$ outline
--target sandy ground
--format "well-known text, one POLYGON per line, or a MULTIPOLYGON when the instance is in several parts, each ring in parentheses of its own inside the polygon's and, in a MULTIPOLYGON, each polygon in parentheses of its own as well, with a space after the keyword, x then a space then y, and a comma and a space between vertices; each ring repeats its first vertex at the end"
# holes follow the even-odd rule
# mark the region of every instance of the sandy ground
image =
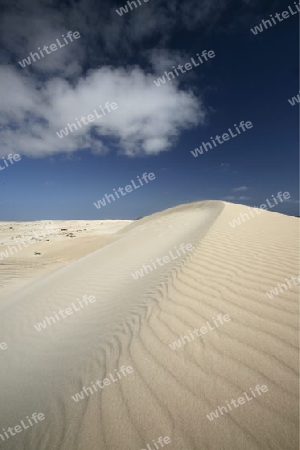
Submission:
POLYGON ((0 222, 0 300, 30 284, 65 265, 103 247, 118 238, 118 232, 132 222, 124 220, 86 221, 72 220, 74 221, 49 221, 27 222, 0 222))
POLYGON ((45 419, 10 436, 0 439, 0 448, 6 450, 156 450, 158 437, 170 437, 171 442, 163 447, 174 450, 237 449, 298 450, 298 284, 269 299, 266 293, 293 276, 299 276, 298 255, 298 219, 270 212, 254 216, 232 229, 228 222, 249 211, 248 207, 215 201, 189 204, 158 213, 123 228, 113 242, 73 262, 0 301, 0 341, 7 343, 7 349, 0 351, 0 430, 16 426, 35 412, 44 414, 45 419), (131 273, 163 256, 182 244, 193 244, 193 250, 159 267, 141 278, 135 280, 131 273), (231 320, 174 350, 169 347, 172 342, 219 316, 228 314, 231 320), (96 297, 96 301, 39 331, 34 326, 49 316, 78 302, 84 295, 96 297), (206 416, 228 401, 241 397, 245 391, 250 400, 211 421, 206 416), (258 385, 267 386, 268 391, 252 398, 249 391, 258 385), (85 388, 96 386, 97 379, 103 387, 89 391, 85 388), (77 402, 71 397, 82 391, 82 399, 77 402), (125 375, 121 375, 122 366, 133 368, 125 375), (113 375, 116 381, 103 383, 113 375))

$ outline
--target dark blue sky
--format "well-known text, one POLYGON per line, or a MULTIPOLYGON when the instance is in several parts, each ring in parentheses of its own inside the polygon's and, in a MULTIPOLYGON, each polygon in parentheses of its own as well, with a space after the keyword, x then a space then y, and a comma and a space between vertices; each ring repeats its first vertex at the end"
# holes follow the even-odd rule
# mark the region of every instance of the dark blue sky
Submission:
MULTIPOLYGON (((144 153, 134 156, 123 155, 122 144, 111 145, 113 135, 103 132, 100 139, 108 149, 102 154, 80 147, 68 154, 61 151, 56 154, 34 152, 31 158, 28 149, 23 149, 21 139, 12 151, 21 154, 22 160, 0 172, 0 220, 82 219, 134 219, 178 204, 207 199, 223 199, 256 207, 279 191, 291 193, 291 199, 272 210, 298 216, 299 204, 299 105, 291 106, 287 101, 299 92, 299 16, 295 15, 255 36, 249 31, 263 19, 267 19, 269 14, 283 11, 292 2, 266 3, 263 8, 235 7, 234 1, 230 8, 224 10, 213 24, 206 18, 200 20, 196 27, 180 26, 169 29, 167 43, 153 32, 145 44, 133 49, 117 58, 117 50, 107 47, 100 62, 90 49, 88 58, 83 61, 81 74, 74 75, 74 80, 85 76, 91 68, 97 69, 108 65, 117 68, 135 65, 148 73, 147 52, 153 48, 162 48, 194 57, 203 50, 214 50, 216 57, 205 64, 180 77, 177 91, 192 91, 201 100, 206 112, 205 123, 181 130, 177 135, 170 148, 155 155, 144 153), (156 179, 143 187, 98 210, 92 203, 144 173, 155 172, 156 179), (190 153, 204 141, 209 141, 211 136, 221 135, 242 120, 253 122, 253 128, 195 158, 190 153)), ((42 84, 49 74, 46 70, 36 75, 42 84)), ((88 47, 89 35, 85 32, 83 45, 88 47)), ((2 60, 4 65, 9 64, 6 56, 2 60)), ((111 8, 110 4, 103 3, 103 8, 111 8)), ((91 41, 95 44, 95 36, 90 35, 91 41)), ((163 94, 165 85, 158 88, 163 94)), ((148 2, 139 8, 148 8, 148 2)), ((29 70, 26 76, 34 75, 29 70)), ((4 157, 9 152, 2 151, 4 157)), ((23 76, 22 69, 17 70, 23 76)), ((53 80, 57 74, 51 74, 53 80)), ((64 76, 71 83, 72 79, 64 76)), ((127 13, 134 15, 136 11, 127 13)))

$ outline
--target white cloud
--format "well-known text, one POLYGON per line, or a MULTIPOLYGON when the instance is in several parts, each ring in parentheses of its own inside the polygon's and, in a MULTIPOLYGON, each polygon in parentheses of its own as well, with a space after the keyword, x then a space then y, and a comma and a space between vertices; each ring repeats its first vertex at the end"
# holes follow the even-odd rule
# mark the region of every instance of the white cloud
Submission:
POLYGON ((299 204, 300 202, 300 200, 296 199, 288 199, 284 201, 295 204, 299 204))
POLYGON ((224 200, 232 201, 247 200, 251 200, 252 198, 253 197, 243 196, 227 196, 223 198, 225 199, 224 200))
POLYGON ((0 93, 3 100, 0 105, 0 120, 4 125, 0 131, 1 147, 1 155, 4 156, 11 152, 38 157, 63 152, 71 152, 81 149, 90 149, 96 153, 104 153, 108 151, 107 141, 111 139, 115 146, 122 152, 128 155, 145 154, 155 154, 168 149, 182 130, 195 126, 204 121, 205 113, 201 103, 192 92, 180 91, 177 85, 170 83, 159 90, 153 83, 153 75, 147 74, 138 67, 132 67, 127 69, 106 67, 91 71, 74 85, 62 78, 54 78, 42 84, 33 77, 29 77, 11 66, 5 66, 0 69, 0 93), (76 118, 89 115, 107 102, 117 102, 118 109, 61 139, 55 133, 66 126, 68 122, 74 122, 76 118))
POLYGON ((249 188, 245 186, 239 186, 241 187, 233 188, 232 191, 234 192, 238 192, 245 191, 249 190, 249 188))
POLYGON ((38 157, 64 152, 70 154, 80 149, 88 149, 97 154, 108 152, 112 145, 127 155, 144 154, 153 154, 170 149, 182 131, 204 122, 206 113, 201 99, 188 90, 183 90, 179 85, 196 76, 193 72, 186 77, 163 86, 159 90, 153 83, 153 78, 183 60, 187 62, 192 55, 185 55, 177 51, 165 50, 177 31, 196 30, 200 25, 213 26, 220 17, 221 12, 230 7, 225 1, 201 0, 172 1, 160 0, 148 2, 122 17, 117 14, 114 0, 101 3, 95 0, 80 0, 68 3, 51 0, 2 0, 3 12, 0 18, 0 44, 3 48, 0 58, 2 65, 0 72, 0 134, 1 144, 0 157, 12 152, 38 157), (54 134, 79 116, 88 114, 107 101, 116 101, 120 108, 108 116, 83 128, 61 140, 54 134), (17 62, 46 45, 53 43, 69 30, 80 32, 81 38, 22 69, 17 62), (129 58, 142 66, 127 66, 129 58), (94 68, 93 72, 85 73, 86 68, 94 68), (156 48, 151 47, 155 39, 156 48))

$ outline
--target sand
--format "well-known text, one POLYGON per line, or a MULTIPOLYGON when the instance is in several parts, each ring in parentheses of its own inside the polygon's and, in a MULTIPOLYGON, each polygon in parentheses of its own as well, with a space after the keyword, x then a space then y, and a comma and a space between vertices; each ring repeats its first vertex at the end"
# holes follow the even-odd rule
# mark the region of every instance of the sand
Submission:
POLYGON ((118 238, 118 232, 133 221, 126 220, 84 221, 76 220, 70 221, 49 221, 27 222, 0 222, 0 300, 34 282, 52 272, 104 246, 118 238))
MULTIPOLYGON (((174 450, 227 449, 263 449, 298 450, 298 309, 299 285, 294 285, 269 299, 267 293, 281 283, 299 275, 298 256, 298 219, 271 212, 255 215, 233 229, 228 222, 249 210, 246 206, 214 201, 193 203, 166 210, 120 228, 111 242, 97 250, 91 248, 74 261, 64 253, 65 265, 8 296, 0 302, 0 342, 5 341, 8 349, 0 351, 0 430, 18 425, 34 412, 44 414, 45 419, 0 442, 0 449, 21 450, 156 450, 158 438, 168 436, 172 441, 164 447, 174 450), (193 245, 193 249, 136 280, 131 273, 184 243, 193 245), (175 350, 170 349, 171 343, 195 328, 199 329, 220 314, 228 315, 231 320, 175 350), (206 416, 219 407, 248 393, 258 385, 267 386, 268 391, 211 421, 206 416), (57 312, 81 301, 84 295, 96 297, 96 301, 39 331, 33 326, 57 312), (71 397, 86 387, 118 373, 120 378, 76 402, 71 397), (132 372, 121 375, 121 366, 132 367, 132 372)), ((72 252, 74 237, 68 250, 72 252)))

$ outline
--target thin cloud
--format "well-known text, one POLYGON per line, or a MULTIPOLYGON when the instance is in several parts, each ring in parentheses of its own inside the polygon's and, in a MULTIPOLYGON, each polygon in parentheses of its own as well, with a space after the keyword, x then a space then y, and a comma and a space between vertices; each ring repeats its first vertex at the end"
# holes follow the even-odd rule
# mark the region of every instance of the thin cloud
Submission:
POLYGON ((247 191, 250 189, 246 186, 239 186, 241 187, 234 188, 233 187, 232 192, 238 192, 247 191))
POLYGON ((285 200, 286 202, 295 204, 299 204, 300 202, 300 200, 296 199, 289 199, 285 200))
POLYGON ((225 199, 224 200, 234 201, 247 200, 251 200, 252 198, 253 197, 243 196, 227 196, 223 198, 225 199))

